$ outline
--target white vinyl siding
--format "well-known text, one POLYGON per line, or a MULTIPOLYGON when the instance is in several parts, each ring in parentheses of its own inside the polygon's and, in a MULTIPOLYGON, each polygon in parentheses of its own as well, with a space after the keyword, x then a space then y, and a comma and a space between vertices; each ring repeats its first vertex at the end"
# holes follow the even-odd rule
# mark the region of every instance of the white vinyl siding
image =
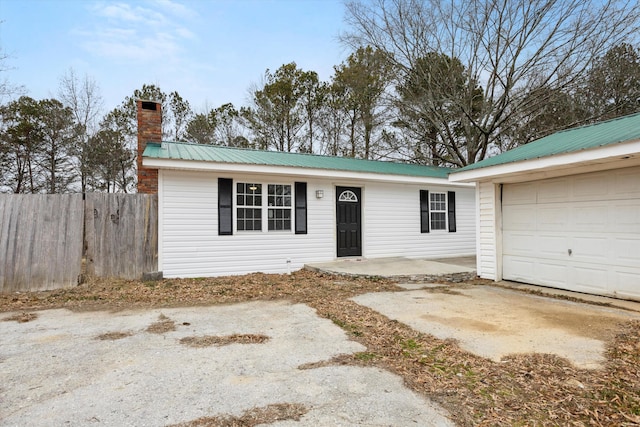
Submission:
POLYGON ((499 273, 497 266, 497 255, 496 246, 498 242, 497 234, 500 228, 498 222, 496 208, 499 202, 499 186, 490 182, 482 182, 478 184, 478 214, 477 255, 478 275, 483 278, 493 280, 500 280, 499 273))
MULTIPOLYGON (((363 256, 368 258, 401 256, 413 258, 432 258, 475 255, 475 212, 474 207, 475 189, 471 187, 455 187, 444 185, 415 185, 326 179, 272 175, 259 175, 162 170, 160 174, 160 195, 159 252, 160 268, 166 277, 197 277, 242 274, 253 272, 284 273, 302 268, 307 263, 336 260, 336 211, 335 186, 358 187, 362 189, 362 242, 363 256), (269 182, 294 186, 294 182, 307 182, 307 234, 296 234, 292 231, 268 232, 264 223, 262 232, 239 232, 235 230, 233 235, 218 236, 218 178, 233 178, 234 190, 237 183, 262 183, 264 199, 269 182), (438 192, 456 191, 457 232, 450 233, 445 230, 429 233, 420 233, 420 204, 419 193, 420 189, 438 192), (316 198, 316 190, 323 190, 324 198, 316 198)), ((234 203, 234 224, 237 212, 234 203)))
POLYGON ((595 294, 640 298, 640 167, 630 168, 514 184, 504 184, 503 196, 503 276, 505 280, 512 280, 595 294))
POLYGON ((412 258, 433 258, 475 255, 475 188, 452 187, 431 185, 402 185, 367 183, 363 188, 363 256, 370 258, 397 256, 412 258), (457 231, 437 230, 427 233, 421 233, 420 214, 420 190, 445 193, 450 190, 456 192, 456 219, 457 231))
MULTIPOLYGON (((282 182, 282 177, 249 177, 245 174, 241 175, 164 170, 160 175, 162 190, 160 197, 163 212, 159 230, 161 243, 160 252, 161 268, 165 277, 197 277, 242 274, 252 272, 281 273, 302 268, 305 263, 333 260, 335 256, 333 229, 334 205, 328 186, 303 178, 291 179, 291 185, 296 181, 307 182, 308 233, 296 235, 292 232, 236 232, 232 235, 218 236, 217 179, 221 177, 234 179, 234 187, 237 182, 282 182), (324 189, 325 198, 315 199, 315 189, 324 189)), ((234 222, 237 214, 234 208, 234 222)))

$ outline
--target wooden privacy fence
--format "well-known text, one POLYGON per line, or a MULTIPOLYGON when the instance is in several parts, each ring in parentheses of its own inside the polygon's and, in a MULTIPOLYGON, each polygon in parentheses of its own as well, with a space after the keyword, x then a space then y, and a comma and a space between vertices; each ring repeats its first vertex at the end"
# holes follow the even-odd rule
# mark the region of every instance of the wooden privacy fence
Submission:
POLYGON ((81 194, 49 195, 0 195, 0 292, 33 291, 71 287, 80 283, 83 275, 101 277, 140 278, 143 274, 157 270, 157 196, 142 194, 116 194, 88 193, 84 201, 81 194))

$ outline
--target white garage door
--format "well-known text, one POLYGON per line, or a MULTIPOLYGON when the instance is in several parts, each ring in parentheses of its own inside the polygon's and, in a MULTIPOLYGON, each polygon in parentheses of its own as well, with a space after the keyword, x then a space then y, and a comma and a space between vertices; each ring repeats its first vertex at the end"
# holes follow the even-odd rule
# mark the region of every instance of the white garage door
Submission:
POLYGON ((503 279, 542 285, 595 294, 635 298, 640 298, 640 167, 629 168, 516 184, 505 184, 503 188, 503 279))

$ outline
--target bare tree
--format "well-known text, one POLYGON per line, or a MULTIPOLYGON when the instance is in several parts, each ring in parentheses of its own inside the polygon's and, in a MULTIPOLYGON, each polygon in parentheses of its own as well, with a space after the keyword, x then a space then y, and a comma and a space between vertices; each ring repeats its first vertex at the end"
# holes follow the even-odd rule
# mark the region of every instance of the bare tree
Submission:
POLYGON ((613 118, 633 113, 640 111, 640 49, 628 44, 621 44, 613 48, 595 62, 589 73, 588 79, 582 94, 584 104, 589 107, 589 111, 592 117, 599 120, 613 118))
POLYGON ((414 108, 424 120, 430 121, 436 133, 437 150, 432 150, 444 164, 463 166, 481 160, 492 150, 500 150, 505 142, 500 139, 506 130, 521 125, 519 111, 524 108, 531 112, 544 107, 545 100, 529 96, 536 88, 562 89, 582 79, 592 62, 612 47, 635 36, 640 23, 640 7, 636 0, 453 0, 445 2, 438 0, 353 0, 346 3, 347 21, 352 30, 341 37, 343 41, 353 47, 369 45, 384 51, 398 71, 400 81, 413 70, 420 69, 419 62, 434 54, 459 60, 464 67, 467 90, 447 100, 447 113, 453 109, 459 111, 459 119, 453 121, 443 116, 436 106, 442 106, 442 100, 409 104, 405 108, 414 108), (477 88, 482 90, 482 99, 478 101, 477 88))
MULTIPOLYGON (((9 81, 5 76, 5 72, 12 68, 8 63, 9 57, 5 50, 0 47, 0 104, 4 104, 8 100, 12 99, 16 96, 21 96, 26 94, 27 92, 25 87, 16 85, 9 81)), ((0 24, 2 24, 1 20, 0 24)))
POLYGON ((82 77, 78 76, 73 69, 69 69, 59 80, 58 96, 61 102, 72 111, 76 126, 76 142, 72 151, 76 158, 76 168, 80 177, 81 191, 86 193, 88 179, 92 172, 90 168, 87 154, 89 139, 98 132, 98 122, 103 106, 103 99, 98 85, 95 80, 86 74, 82 77))

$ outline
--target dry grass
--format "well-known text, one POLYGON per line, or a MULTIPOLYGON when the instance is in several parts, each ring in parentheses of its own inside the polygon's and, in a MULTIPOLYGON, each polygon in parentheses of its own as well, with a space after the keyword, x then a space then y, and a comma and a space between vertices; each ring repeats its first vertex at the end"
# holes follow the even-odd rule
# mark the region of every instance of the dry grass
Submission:
POLYGON ((133 335, 133 333, 131 332, 121 332, 115 331, 117 332, 110 332, 101 334, 95 337, 95 339, 100 340, 117 340, 125 338, 133 335))
POLYGON ((19 323, 26 323, 34 320, 38 317, 36 313, 30 313, 22 312, 24 313, 19 313, 9 317, 3 318, 2 321, 15 321, 19 323))
POLYGON ((251 427, 263 424, 270 424, 279 421, 291 420, 298 421, 309 410, 303 405, 299 404, 281 403, 258 408, 253 408, 247 411, 240 417, 235 417, 230 415, 226 415, 215 417, 205 417, 184 423, 177 424, 169 427, 251 427))
MULTIPOLYGON (((380 367, 400 375, 411 389, 438 402, 449 411, 457 424, 463 426, 574 426, 640 426, 640 321, 631 321, 620 325, 617 335, 608 343, 605 367, 599 370, 580 370, 557 356, 538 354, 510 357, 499 363, 473 355, 463 350, 452 340, 443 340, 417 332, 409 327, 353 302, 349 298, 363 293, 400 290, 392 283, 385 280, 346 277, 300 271, 289 276, 256 274, 221 278, 166 280, 158 282, 122 281, 98 281, 71 289, 27 294, 0 295, 0 311, 21 311, 63 307, 75 310, 119 309, 224 304, 255 300, 287 300, 308 305, 346 331, 350 338, 367 346, 365 352, 337 357, 330 363, 380 367)), ((456 292, 456 286, 482 286, 484 282, 475 281, 434 290, 438 292, 456 292)), ((236 424, 214 424, 223 420, 210 418, 197 425, 252 425, 234 418, 236 424)), ((174 323, 165 317, 162 329, 174 323)), ((317 367, 304 365, 300 369, 317 367)))
POLYGON ((157 334, 161 334, 172 331, 176 330, 175 322, 164 315, 160 313, 158 320, 150 325, 146 330, 147 332, 157 334))
POLYGON ((269 340, 269 337, 264 335, 246 334, 232 334, 234 335, 222 336, 211 336, 207 335, 203 336, 199 336, 185 337, 180 339, 180 343, 188 346, 197 348, 208 347, 213 345, 218 346, 223 346, 233 344, 254 344, 263 343, 269 340))

